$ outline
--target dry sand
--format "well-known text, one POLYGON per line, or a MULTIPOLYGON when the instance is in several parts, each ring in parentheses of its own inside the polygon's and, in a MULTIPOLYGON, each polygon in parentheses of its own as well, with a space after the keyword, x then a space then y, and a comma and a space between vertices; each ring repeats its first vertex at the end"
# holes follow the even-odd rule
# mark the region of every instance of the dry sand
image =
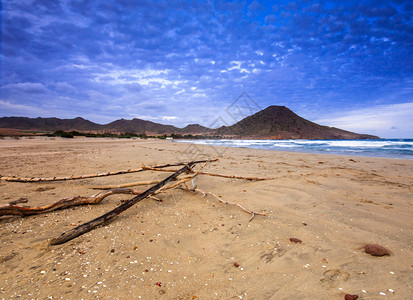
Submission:
MULTIPOLYGON (((0 140, 0 174, 25 177, 38 176, 46 177, 85 174, 141 167, 142 163, 149 165, 201 158, 220 157, 219 161, 206 166, 206 171, 227 174, 276 177, 275 180, 258 182, 200 176, 195 181, 199 188, 221 195, 225 200, 238 202, 249 209, 268 212, 268 217, 257 216, 249 223, 250 215, 235 207, 224 205, 211 198, 176 190, 160 196, 164 202, 147 199, 129 209, 109 223, 63 245, 49 246, 48 241, 75 226, 107 212, 133 196, 117 195, 107 198, 99 205, 78 207, 30 217, 0 217, 0 298, 51 299, 279 299, 343 299, 346 293, 359 295, 360 299, 411 299, 413 292, 413 195, 412 191, 413 160, 405 160, 336 156, 202 146, 155 140, 25 138, 18 140, 7 138, 0 140), (377 243, 392 251, 390 256, 374 257, 364 252, 363 246, 369 243, 377 243), (291 243, 289 238, 299 238, 303 244, 291 243)), ((148 172, 64 182, 32 183, 17 183, 0 181, 0 205, 23 197, 29 199, 28 205, 35 206, 50 203, 66 197, 95 194, 92 186, 165 178, 169 173, 148 172)))

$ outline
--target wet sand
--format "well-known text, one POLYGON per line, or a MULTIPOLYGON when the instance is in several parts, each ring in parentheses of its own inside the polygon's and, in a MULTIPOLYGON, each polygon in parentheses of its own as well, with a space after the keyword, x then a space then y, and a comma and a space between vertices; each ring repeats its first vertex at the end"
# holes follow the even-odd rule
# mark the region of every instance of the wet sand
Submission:
MULTIPOLYGON (((409 299, 413 293, 413 160, 405 160, 310 154, 231 148, 224 148, 151 140, 37 138, 0 139, 0 174, 4 176, 33 177, 67 176, 139 168, 141 164, 152 165, 218 157, 219 161, 207 165, 204 171, 231 175, 276 177, 268 181, 251 181, 221 178, 199 175, 193 182, 201 189, 220 195, 225 200, 236 202, 251 210, 268 213, 267 217, 257 216, 250 222, 251 215, 235 207, 222 204, 213 198, 178 190, 159 195, 163 202, 146 199, 126 211, 109 223, 63 245, 49 246, 49 240, 118 206, 122 200, 131 199, 131 195, 116 195, 106 198, 98 205, 87 205, 30 217, 0 217, 0 298, 53 299, 343 299, 345 294, 358 294, 360 299, 409 299), (390 250, 391 256, 375 257, 364 252, 364 244, 378 243, 390 250), (303 243, 292 243, 289 238, 299 238, 303 243)), ((147 171, 139 173, 62 182, 22 183, 0 181, 0 206, 21 198, 27 198, 30 206, 44 205, 66 197, 92 195, 98 192, 90 187, 164 178, 170 173, 147 171)))

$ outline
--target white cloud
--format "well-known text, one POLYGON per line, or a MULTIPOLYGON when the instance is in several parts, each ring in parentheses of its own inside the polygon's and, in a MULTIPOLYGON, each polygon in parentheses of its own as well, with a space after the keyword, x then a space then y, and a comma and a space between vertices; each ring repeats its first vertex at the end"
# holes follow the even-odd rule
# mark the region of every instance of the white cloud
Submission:
POLYGON ((229 71, 235 70, 239 70, 241 74, 242 73, 251 73, 246 69, 241 67, 241 65, 244 63, 241 61, 232 61, 230 62, 233 66, 227 69, 229 71))
POLYGON ((54 82, 56 83, 52 83, 52 84, 57 91, 71 92, 75 92, 76 90, 73 86, 65 82, 54 82))
POLYGON ((17 104, 12 103, 6 100, 0 100, 0 111, 2 111, 4 115, 13 115, 15 116, 20 115, 24 115, 24 116, 28 115, 32 116, 36 114, 40 114, 45 112, 44 111, 35 107, 27 105, 17 104))
POLYGON ((181 80, 171 80, 167 78, 169 70, 165 69, 166 70, 142 69, 128 69, 114 68, 113 69, 111 65, 102 72, 97 72, 93 74, 95 81, 106 84, 114 85, 125 84, 132 84, 136 83, 142 86, 150 86, 160 84, 162 87, 169 86, 175 87, 179 85, 188 82, 181 80))
POLYGON ((162 120, 167 120, 168 121, 172 120, 176 120, 179 118, 175 116, 164 116, 163 115, 162 120))
POLYGON ((314 122, 325 125, 336 127, 343 129, 360 133, 367 133, 377 135, 383 138, 409 138, 413 137, 413 102, 407 103, 385 105, 381 105, 357 110, 353 110, 334 114, 327 118, 322 118, 314 121, 314 122))
POLYGON ((159 120, 159 117, 154 117, 150 115, 131 115, 131 117, 140 119, 144 120, 148 120, 153 121, 159 120))
POLYGON ((32 94, 42 94, 50 92, 42 83, 34 82, 36 83, 30 82, 22 82, 20 83, 4 85, 3 88, 6 89, 11 90, 15 92, 20 92, 32 94))

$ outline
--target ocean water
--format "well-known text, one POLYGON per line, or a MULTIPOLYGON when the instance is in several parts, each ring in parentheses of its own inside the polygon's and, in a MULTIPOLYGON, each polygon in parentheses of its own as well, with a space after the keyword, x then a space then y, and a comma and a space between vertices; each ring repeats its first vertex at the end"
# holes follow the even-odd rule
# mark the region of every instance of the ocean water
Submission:
POLYGON ((392 139, 370 140, 242 140, 220 139, 218 140, 183 140, 178 142, 183 142, 206 145, 232 147, 243 147, 257 149, 299 152, 343 155, 349 155, 373 157, 379 157, 405 159, 413 159, 413 139, 392 139))

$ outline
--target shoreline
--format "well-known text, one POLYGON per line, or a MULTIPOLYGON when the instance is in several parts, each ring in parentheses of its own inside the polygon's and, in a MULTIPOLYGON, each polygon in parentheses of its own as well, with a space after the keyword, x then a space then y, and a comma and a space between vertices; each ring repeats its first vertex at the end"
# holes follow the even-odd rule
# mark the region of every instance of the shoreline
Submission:
MULTIPOLYGON (((168 142, 193 144, 215 147, 240 148, 258 150, 277 151, 281 152, 307 154, 333 155, 340 156, 350 156, 372 158, 380 158, 404 160, 413 160, 413 155, 386 153, 371 150, 359 149, 355 150, 325 149, 320 150, 308 148, 298 148, 291 149, 287 147, 275 147, 275 149, 268 149, 260 148, 256 146, 252 147, 244 146, 232 145, 207 144, 201 142, 222 141, 226 142, 231 141, 253 141, 257 142, 268 141, 273 141, 277 143, 284 142, 303 142, 307 143, 328 142, 361 142, 366 141, 389 142, 401 142, 405 141, 410 143, 413 139, 407 138, 401 138, 399 139, 377 139, 373 140, 359 139, 355 140, 351 139, 347 140, 319 140, 297 139, 280 140, 264 139, 194 139, 190 140, 180 139, 166 139, 168 142)), ((144 139, 135 137, 129 138, 103 137, 85 137, 75 136, 74 139, 78 141, 93 140, 97 141, 102 140, 134 141, 138 140, 147 141, 165 141, 165 139, 151 138, 144 139)), ((25 140, 38 139, 57 140, 66 140, 59 137, 31 136, 21 136, 17 137, 8 136, 0 138, 3 140, 17 140, 21 139, 25 140)))
MULTIPOLYGON (((114 208, 133 196, 115 195, 103 200, 99 205, 87 205, 30 217, 0 217, 0 297, 46 298, 60 294, 68 298, 117 298, 168 299, 172 298, 195 299, 264 298, 268 299, 309 298, 343 299, 345 294, 358 294, 360 299, 381 297, 382 293, 394 298, 408 298, 413 292, 411 281, 413 254, 412 214, 413 210, 413 160, 330 155, 196 145, 161 140, 74 139, 33 138, 16 140, 0 139, 0 174, 4 176, 38 177, 81 175, 120 170, 166 163, 218 157, 219 161, 207 165, 203 171, 229 175, 276 178, 268 181, 249 181, 198 175, 194 182, 198 188, 222 196, 223 200, 237 203, 251 210, 267 213, 267 217, 257 216, 249 223, 250 215, 236 207, 224 205, 213 198, 178 190, 159 195, 163 202, 147 199, 126 211, 109 223, 60 246, 48 246, 49 240, 114 208), (362 250, 367 243, 377 243, 389 249, 391 256, 373 257, 362 250), (299 238, 303 243, 294 244, 289 238, 299 238)), ((27 205, 35 206, 44 205, 67 197, 92 195, 98 192, 90 187, 146 180, 161 180, 170 173, 146 171, 146 172, 62 182, 22 183, 0 181, 0 206, 23 197, 28 199, 27 205)))
POLYGON ((413 152, 409 154, 389 153, 389 150, 394 152, 398 150, 394 149, 379 149, 371 145, 369 150, 365 144, 364 147, 346 146, 342 145, 338 147, 334 146, 329 148, 308 148, 308 145, 317 147, 317 144, 333 143, 340 144, 355 142, 355 143, 372 142, 402 142, 411 143, 412 139, 392 139, 370 140, 311 140, 299 139, 281 140, 232 140, 222 139, 220 140, 174 140, 174 142, 183 143, 190 143, 194 144, 220 147, 243 148, 249 149, 277 151, 295 153, 303 153, 327 155, 338 155, 362 157, 381 158, 402 159, 413 160, 413 152), (263 143, 268 143, 273 141, 273 145, 269 146, 262 146, 263 143), (249 141, 249 144, 245 143, 245 141, 249 141), (273 149, 268 149, 268 147, 273 147, 273 149), (295 144, 293 145, 287 145, 284 144, 295 144), (244 143, 245 146, 241 145, 244 143))

